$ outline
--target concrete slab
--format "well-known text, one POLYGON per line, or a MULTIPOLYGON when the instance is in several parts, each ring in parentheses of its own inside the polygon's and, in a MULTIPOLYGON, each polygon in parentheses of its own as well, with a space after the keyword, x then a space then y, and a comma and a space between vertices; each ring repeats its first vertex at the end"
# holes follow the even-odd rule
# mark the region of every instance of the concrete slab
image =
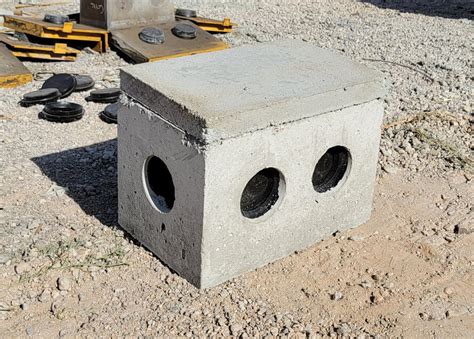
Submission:
POLYGON ((311 44, 293 40, 241 47, 199 56, 186 57, 181 60, 170 60, 148 65, 135 66, 124 69, 121 74, 124 89, 129 95, 154 111, 160 112, 165 119, 179 126, 194 136, 210 141, 232 137, 244 133, 309 117, 350 106, 367 102, 385 96, 386 90, 382 84, 382 78, 379 73, 339 55, 317 47, 311 44), (174 109, 163 110, 162 107, 170 107, 174 109), (154 92, 153 96, 146 95, 154 92))
POLYGON ((233 56, 257 55, 251 74, 229 66, 230 59, 213 55, 215 70, 213 74, 202 56, 177 60, 170 69, 160 68, 167 76, 156 72, 155 65, 149 65, 148 84, 154 76, 164 81, 156 81, 153 88, 137 77, 145 74, 142 66, 129 69, 122 74, 122 88, 127 96, 119 113, 118 161, 119 193, 119 224, 183 277, 199 288, 211 287, 309 246, 339 230, 358 226, 370 218, 383 112, 383 101, 379 98, 386 92, 377 74, 362 67, 339 57, 331 58, 318 48, 296 41, 241 48, 233 56), (329 63, 338 58, 339 69, 353 72, 335 79, 336 66, 317 68, 313 58, 309 58, 309 51, 318 51, 329 63), (189 78, 200 99, 196 102, 183 94, 190 93, 182 81, 170 76, 176 70, 178 79, 186 68, 194 75, 189 78), (286 65, 288 71, 275 75, 277 67, 269 66, 269 59, 276 65, 286 65), (193 58, 206 65, 199 74, 195 73, 193 58), (249 85, 252 90, 235 92, 238 87, 249 85), (233 90, 226 96, 220 85, 233 90), (284 48, 281 56, 274 54, 284 48), (328 103, 322 108, 316 103, 328 103), (210 98, 208 103, 201 100, 206 97, 210 98))

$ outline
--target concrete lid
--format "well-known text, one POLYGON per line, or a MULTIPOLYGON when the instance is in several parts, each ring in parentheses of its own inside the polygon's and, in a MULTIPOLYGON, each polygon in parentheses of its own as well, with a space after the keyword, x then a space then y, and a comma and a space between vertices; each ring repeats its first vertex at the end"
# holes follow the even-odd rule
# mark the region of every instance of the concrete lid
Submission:
POLYGON ((240 47, 217 52, 127 67, 122 72, 122 89, 129 96, 152 110, 191 135, 205 139, 224 139, 255 130, 286 123, 371 101, 386 95, 386 89, 383 85, 382 77, 379 73, 338 54, 317 47, 309 43, 295 40, 285 40, 276 42, 240 47), (171 109, 173 105, 180 110, 171 109))

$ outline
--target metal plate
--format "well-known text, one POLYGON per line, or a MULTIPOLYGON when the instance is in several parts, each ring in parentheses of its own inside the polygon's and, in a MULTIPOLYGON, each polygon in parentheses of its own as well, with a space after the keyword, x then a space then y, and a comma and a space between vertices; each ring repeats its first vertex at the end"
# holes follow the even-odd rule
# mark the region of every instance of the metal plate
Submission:
POLYGON ((17 87, 23 85, 32 81, 32 75, 30 71, 17 59, 3 43, 0 43, 0 88, 12 88, 17 87))
POLYGON ((208 32, 217 33, 228 33, 232 32, 233 28, 237 26, 237 24, 233 23, 228 17, 223 20, 217 20, 201 17, 190 17, 182 16, 177 13, 176 16, 176 20, 187 20, 192 22, 197 25, 202 29, 208 32))
POLYGON ((127 29, 111 31, 113 44, 120 50, 137 63, 155 61, 208 52, 222 50, 229 47, 226 43, 218 39, 190 22, 187 23, 196 27, 197 31, 196 38, 191 40, 182 39, 174 35, 171 30, 176 26, 176 21, 172 21, 167 23, 156 26, 165 32, 165 43, 158 45, 147 44, 139 39, 139 34, 144 27, 135 27, 127 29))
POLYGON ((12 29, 18 32, 26 33, 38 37, 59 40, 84 41, 93 44, 95 49, 100 52, 106 52, 108 48, 108 32, 102 29, 73 22, 67 22, 63 25, 59 25, 45 22, 40 18, 28 17, 10 16, 6 15, 4 18, 4 26, 12 29))
POLYGON ((15 57, 20 57, 51 60, 68 61, 72 61, 76 60, 77 56, 80 52, 80 51, 69 47, 65 44, 46 45, 33 43, 28 41, 20 40, 15 40, 10 37, 10 35, 0 33, 0 42, 7 44, 15 57))

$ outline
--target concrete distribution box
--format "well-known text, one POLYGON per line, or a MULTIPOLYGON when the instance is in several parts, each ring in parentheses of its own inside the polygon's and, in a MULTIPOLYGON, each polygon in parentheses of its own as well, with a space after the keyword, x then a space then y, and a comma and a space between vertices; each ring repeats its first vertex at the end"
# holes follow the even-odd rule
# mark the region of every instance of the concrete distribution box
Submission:
POLYGON ((129 67, 121 72, 121 84, 126 97, 119 113, 119 224, 179 274, 198 287, 208 288, 312 245, 337 231, 357 226, 370 218, 383 112, 382 98, 386 93, 379 74, 344 57, 303 42, 293 40, 248 46, 207 54, 129 67))
POLYGON ((174 8, 169 0, 81 0, 80 7, 80 23, 109 30, 116 29, 128 28, 141 25, 158 24, 174 20, 175 17, 174 8))

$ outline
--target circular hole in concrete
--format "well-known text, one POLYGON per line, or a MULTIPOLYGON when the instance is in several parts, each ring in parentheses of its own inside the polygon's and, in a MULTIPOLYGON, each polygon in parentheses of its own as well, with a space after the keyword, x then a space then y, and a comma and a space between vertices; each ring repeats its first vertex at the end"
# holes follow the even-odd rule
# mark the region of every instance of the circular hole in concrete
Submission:
POLYGON ((274 168, 266 168, 259 172, 248 182, 243 191, 241 198, 240 205, 241 211, 243 216, 250 219, 255 219, 261 217, 272 209, 279 199, 282 191, 281 187, 283 182, 283 178, 280 172, 274 168))
POLYGON ((312 178, 313 188, 319 193, 323 193, 328 191, 337 186, 345 177, 350 166, 351 158, 349 151, 345 147, 339 146, 331 148, 321 157, 316 166, 312 178))
POLYGON ((169 213, 173 208, 175 200, 175 189, 172 176, 165 163, 159 158, 155 156, 152 156, 146 160, 144 167, 143 176, 146 195, 151 204, 162 213, 169 213))

